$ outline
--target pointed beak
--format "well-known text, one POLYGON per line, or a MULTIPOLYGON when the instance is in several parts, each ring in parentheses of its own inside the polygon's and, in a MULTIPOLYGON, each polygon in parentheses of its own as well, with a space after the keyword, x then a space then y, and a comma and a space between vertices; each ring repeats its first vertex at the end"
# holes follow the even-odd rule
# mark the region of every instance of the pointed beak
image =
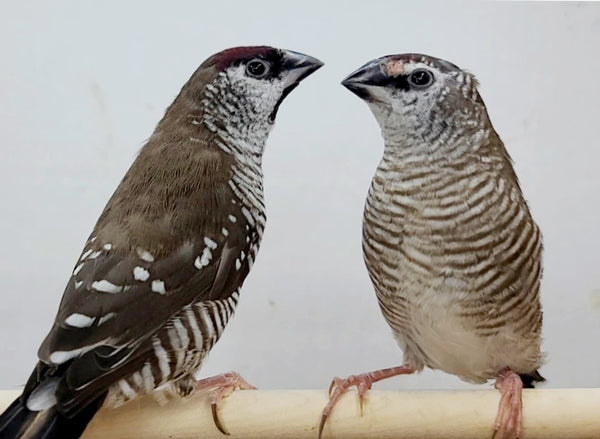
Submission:
POLYGON ((286 72, 285 85, 286 89, 289 87, 295 87, 298 83, 324 65, 323 63, 317 59, 304 54, 287 50, 283 50, 283 56, 282 69, 286 72))
POLYGON ((285 72, 283 82, 284 80, 284 88, 280 98, 269 117, 270 121, 274 121, 280 106, 283 101, 298 85, 302 80, 324 65, 323 63, 317 59, 307 55, 292 51, 286 50, 282 50, 283 55, 282 66, 282 72, 285 72))
POLYGON ((376 59, 371 61, 352 73, 342 81, 342 85, 362 99, 369 100, 371 96, 369 89, 373 87, 380 87, 386 85, 389 76, 384 71, 384 64, 385 60, 381 59, 376 59))

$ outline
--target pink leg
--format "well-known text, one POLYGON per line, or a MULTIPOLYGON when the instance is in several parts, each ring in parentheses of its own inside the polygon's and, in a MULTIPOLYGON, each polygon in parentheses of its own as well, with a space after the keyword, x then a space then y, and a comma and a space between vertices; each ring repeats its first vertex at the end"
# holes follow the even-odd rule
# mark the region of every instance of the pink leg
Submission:
POLYGON ((211 409, 213 418, 215 425, 223 434, 228 435, 230 434, 223 426, 218 415, 217 409, 217 405, 221 402, 223 398, 229 395, 236 389, 245 390, 253 390, 257 388, 250 384, 240 375, 236 372, 231 371, 211 377, 200 380, 195 383, 195 390, 208 390, 211 403, 211 409))
POLYGON ((519 375, 507 368, 500 370, 497 376, 495 386, 501 393, 501 397, 499 405, 498 412, 494 425, 494 432, 492 438, 494 438, 499 431, 500 434, 499 439, 516 438, 520 438, 522 433, 522 392, 523 384, 519 375))
POLYGON ((414 369, 406 365, 373 371, 357 375, 351 375, 343 379, 336 376, 331 382, 329 390, 329 401, 323 410, 319 430, 318 438, 321 439, 326 420, 341 397, 350 387, 355 386, 357 387, 361 411, 362 415, 363 402, 364 396, 367 390, 371 389, 373 383, 395 376, 405 374, 410 374, 414 372, 414 369))

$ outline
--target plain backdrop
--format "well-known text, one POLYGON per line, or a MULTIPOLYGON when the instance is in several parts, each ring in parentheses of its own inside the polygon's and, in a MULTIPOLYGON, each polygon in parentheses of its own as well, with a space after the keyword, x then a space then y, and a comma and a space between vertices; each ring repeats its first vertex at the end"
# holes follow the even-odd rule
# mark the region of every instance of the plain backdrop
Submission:
MULTIPOLYGON (((412 3, 372 1, 232 2, 75 1, 51 2, 40 1, 1 2, 0 14, 0 388, 9 389, 23 385, 35 363, 37 348, 51 325, 67 279, 99 213, 166 108, 195 68, 209 55, 231 46, 265 44, 309 53, 327 64, 301 84, 283 103, 263 157, 268 220, 258 259, 244 286, 236 315, 204 365, 202 376, 235 369, 260 388, 327 388, 331 377, 401 364, 402 356, 381 314, 361 258, 361 226, 363 205, 369 182, 383 150, 379 129, 367 106, 338 84, 344 76, 371 59, 391 53, 420 52, 446 59, 477 74, 491 118, 514 160, 522 187, 545 238, 545 267, 543 285, 545 365, 542 370, 550 387, 600 387, 600 174, 600 5, 587 3, 412 3)), ((464 388, 470 386, 442 372, 425 371, 419 376, 394 378, 375 385, 379 388, 464 388)))

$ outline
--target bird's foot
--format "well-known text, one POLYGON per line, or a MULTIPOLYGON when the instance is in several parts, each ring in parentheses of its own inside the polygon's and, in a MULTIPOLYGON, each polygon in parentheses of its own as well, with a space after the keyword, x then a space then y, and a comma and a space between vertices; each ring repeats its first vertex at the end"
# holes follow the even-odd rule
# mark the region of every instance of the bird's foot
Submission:
POLYGON ((363 413, 363 403, 366 392, 371 388, 373 383, 384 379, 403 374, 409 374, 414 372, 413 368, 406 365, 374 371, 356 375, 351 375, 345 378, 334 377, 329 388, 329 401, 323 410, 319 427, 319 431, 318 438, 321 439, 324 427, 327 420, 333 409, 343 394, 352 386, 356 386, 358 392, 361 414, 363 413))
POLYGON ((195 383, 195 390, 201 390, 208 391, 211 404, 211 409, 213 420, 217 429, 226 435, 231 434, 223 427, 218 414, 217 405, 227 396, 237 389, 244 390, 254 390, 257 388, 250 384, 237 372, 231 371, 211 377, 200 380, 195 383))
POLYGON ((495 387, 500 390, 501 396, 497 416, 494 425, 494 432, 491 439, 505 439, 522 438, 522 392, 523 384, 519 375, 506 367, 498 373, 496 380, 495 387))

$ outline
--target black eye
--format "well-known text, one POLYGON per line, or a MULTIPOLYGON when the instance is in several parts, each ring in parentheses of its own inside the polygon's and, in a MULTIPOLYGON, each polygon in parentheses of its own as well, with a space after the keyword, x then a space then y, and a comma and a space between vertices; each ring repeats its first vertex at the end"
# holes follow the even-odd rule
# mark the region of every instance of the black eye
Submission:
POLYGON ((409 77, 408 77, 410 84, 419 88, 423 88, 427 87, 433 83, 433 74, 429 71, 425 69, 417 69, 410 73, 409 77))
POLYGON ((253 59, 247 63, 246 68, 246 73, 250 76, 259 79, 263 78, 267 74, 269 69, 269 65, 264 60, 258 59, 253 59))

